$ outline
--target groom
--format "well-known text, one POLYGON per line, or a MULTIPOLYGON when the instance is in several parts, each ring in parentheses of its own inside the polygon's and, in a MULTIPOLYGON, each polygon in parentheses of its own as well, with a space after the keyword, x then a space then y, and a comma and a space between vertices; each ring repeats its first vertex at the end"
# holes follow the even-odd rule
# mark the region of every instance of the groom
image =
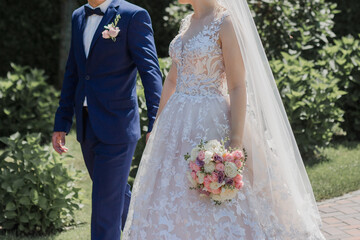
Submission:
POLYGON ((77 140, 80 142, 85 163, 93 183, 92 200, 91 237, 94 240, 119 240, 122 228, 124 227, 131 195, 127 181, 132 159, 140 133, 138 106, 136 91, 136 75, 139 71, 145 91, 149 122, 147 138, 152 128, 158 107, 162 86, 162 80, 155 47, 150 17, 144 9, 129 3, 124 0, 89 0, 87 4, 74 11, 72 18, 72 33, 71 46, 66 68, 59 107, 56 113, 54 131, 52 139, 54 149, 60 154, 67 151, 65 144, 65 135, 69 133, 74 113, 76 117, 77 140))

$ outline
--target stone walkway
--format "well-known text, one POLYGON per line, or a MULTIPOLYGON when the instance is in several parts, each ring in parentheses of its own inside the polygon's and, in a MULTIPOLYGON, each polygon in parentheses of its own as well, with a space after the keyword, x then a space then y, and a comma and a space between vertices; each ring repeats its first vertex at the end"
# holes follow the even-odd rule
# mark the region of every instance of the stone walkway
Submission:
POLYGON ((326 239, 331 240, 360 240, 360 190, 359 190, 340 197, 323 201, 318 203, 319 211, 320 211, 323 222, 322 230, 326 239))

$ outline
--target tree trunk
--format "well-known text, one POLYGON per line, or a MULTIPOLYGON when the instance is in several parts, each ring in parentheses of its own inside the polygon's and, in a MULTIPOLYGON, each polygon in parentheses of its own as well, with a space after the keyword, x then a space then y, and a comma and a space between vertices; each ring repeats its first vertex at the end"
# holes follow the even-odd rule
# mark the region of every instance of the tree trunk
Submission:
POLYGON ((56 87, 59 89, 61 88, 67 59, 70 46, 71 36, 71 19, 72 13, 78 6, 78 2, 73 0, 63 0, 61 6, 61 21, 60 42, 59 53, 58 74, 58 78, 56 83, 56 87))

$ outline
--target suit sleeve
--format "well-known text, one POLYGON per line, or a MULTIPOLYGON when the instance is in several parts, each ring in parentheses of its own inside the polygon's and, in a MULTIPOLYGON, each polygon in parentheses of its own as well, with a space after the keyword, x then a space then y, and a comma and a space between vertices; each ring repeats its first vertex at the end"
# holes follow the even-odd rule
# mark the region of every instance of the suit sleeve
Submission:
POLYGON ((55 118, 54 131, 59 131, 69 133, 71 128, 73 119, 75 102, 75 93, 78 82, 78 77, 77 68, 74 55, 73 37, 74 21, 74 17, 73 15, 72 28, 72 36, 70 49, 65 71, 64 79, 60 97, 59 106, 56 112, 55 118))
POLYGON ((150 17, 146 10, 140 10, 133 15, 128 28, 128 43, 131 56, 137 67, 144 87, 149 123, 148 128, 148 132, 151 132, 158 108, 162 89, 162 77, 158 61, 150 17))

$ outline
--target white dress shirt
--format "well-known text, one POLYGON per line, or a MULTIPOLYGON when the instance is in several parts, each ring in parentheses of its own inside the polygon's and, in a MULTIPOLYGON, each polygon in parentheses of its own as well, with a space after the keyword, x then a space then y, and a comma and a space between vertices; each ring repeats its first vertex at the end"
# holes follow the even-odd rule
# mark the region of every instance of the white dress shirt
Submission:
MULTIPOLYGON (((88 17, 87 17, 83 35, 83 41, 85 52, 86 58, 88 57, 91 44, 92 40, 97 29, 103 17, 103 16, 98 15, 94 14, 88 17)), ((104 14, 112 1, 113 0, 107 0, 98 6, 104 14)), ((87 100, 85 95, 85 97, 84 104, 82 105, 87 106, 87 100)), ((87 6, 94 9, 93 7, 88 4, 85 5, 87 6)))

